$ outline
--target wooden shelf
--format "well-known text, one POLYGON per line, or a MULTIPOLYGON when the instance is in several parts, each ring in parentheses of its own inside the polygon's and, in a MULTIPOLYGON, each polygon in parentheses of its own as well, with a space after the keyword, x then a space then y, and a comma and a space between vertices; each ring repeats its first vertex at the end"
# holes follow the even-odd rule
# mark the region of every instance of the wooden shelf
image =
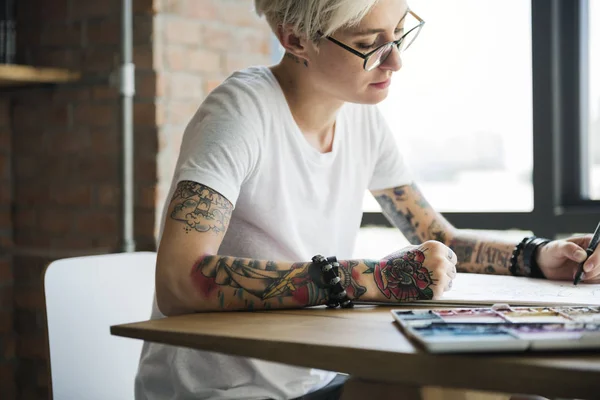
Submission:
POLYGON ((80 78, 80 73, 63 69, 56 68, 36 67, 21 65, 0 65, 0 88, 4 87, 28 85, 44 83, 64 83, 76 81, 80 78))

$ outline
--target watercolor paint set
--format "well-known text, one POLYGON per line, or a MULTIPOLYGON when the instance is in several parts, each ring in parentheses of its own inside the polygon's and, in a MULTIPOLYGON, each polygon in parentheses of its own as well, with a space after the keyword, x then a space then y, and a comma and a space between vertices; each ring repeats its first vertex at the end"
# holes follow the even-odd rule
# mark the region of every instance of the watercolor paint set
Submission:
POLYGON ((600 349, 600 306, 520 307, 512 307, 504 304, 489 307, 442 309, 393 309, 392 315, 407 336, 427 351, 434 353, 500 352, 523 351, 542 351, 600 349))

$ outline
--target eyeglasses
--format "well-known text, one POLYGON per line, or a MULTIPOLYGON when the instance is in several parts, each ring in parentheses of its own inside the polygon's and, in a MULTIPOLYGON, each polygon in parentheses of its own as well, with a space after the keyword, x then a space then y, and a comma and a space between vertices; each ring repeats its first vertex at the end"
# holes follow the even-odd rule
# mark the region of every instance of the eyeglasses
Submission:
POLYGON ((415 19, 415 22, 409 24, 410 28, 404 35, 397 40, 386 43, 365 54, 341 42, 330 36, 324 36, 330 41, 341 47, 364 60, 363 68, 367 71, 370 71, 376 68, 384 62, 391 53, 394 47, 401 53, 408 49, 416 39, 425 23, 426 22, 410 10, 408 10, 403 20, 405 20, 404 25, 405 27, 407 24, 407 16, 415 19))

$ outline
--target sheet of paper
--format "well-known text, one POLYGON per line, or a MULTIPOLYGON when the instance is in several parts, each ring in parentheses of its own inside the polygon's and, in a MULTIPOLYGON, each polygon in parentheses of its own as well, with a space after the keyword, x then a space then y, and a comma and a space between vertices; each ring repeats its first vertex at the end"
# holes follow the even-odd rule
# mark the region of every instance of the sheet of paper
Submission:
MULTIPOLYGON (((600 284, 589 284, 581 283, 575 286, 570 282, 499 275, 492 275, 459 273, 454 280, 452 289, 444 293, 443 299, 432 301, 419 301, 401 304, 417 304, 425 303, 429 305, 492 305, 498 303, 507 303, 511 305, 600 305, 600 284)), ((400 304, 394 301, 386 304, 400 304)))

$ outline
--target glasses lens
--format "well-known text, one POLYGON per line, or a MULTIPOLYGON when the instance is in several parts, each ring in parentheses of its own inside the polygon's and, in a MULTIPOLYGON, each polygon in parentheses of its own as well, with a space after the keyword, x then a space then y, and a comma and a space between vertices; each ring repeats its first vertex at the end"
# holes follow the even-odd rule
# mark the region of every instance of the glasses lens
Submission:
POLYGON ((369 71, 379 66, 388 57, 391 52, 393 48, 393 43, 388 43, 380 48, 371 55, 366 62, 365 69, 369 71))
POLYGON ((409 48, 414 42, 420 32, 422 26, 418 26, 413 29, 406 34, 398 45, 398 49, 401 53, 409 48))

